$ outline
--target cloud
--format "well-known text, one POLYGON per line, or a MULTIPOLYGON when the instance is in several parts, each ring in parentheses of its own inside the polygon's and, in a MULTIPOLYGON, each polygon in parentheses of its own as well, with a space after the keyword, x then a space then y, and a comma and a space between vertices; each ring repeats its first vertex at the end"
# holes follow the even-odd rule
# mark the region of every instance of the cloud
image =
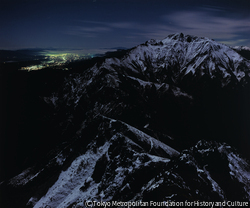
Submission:
POLYGON ((213 7, 204 5, 204 6, 197 8, 200 10, 185 10, 172 12, 168 14, 159 16, 159 21, 155 23, 128 21, 107 22, 103 21, 87 21, 77 20, 77 26, 69 26, 65 33, 71 35, 75 35, 88 38, 101 38, 105 35, 109 35, 109 41, 114 41, 114 35, 117 42, 123 42, 125 46, 134 44, 134 45, 142 43, 144 41, 151 39, 164 39, 167 35, 179 32, 183 32, 185 34, 200 36, 211 38, 229 45, 249 44, 250 40, 249 36, 250 30, 250 16, 236 17, 232 14, 224 11, 219 7, 213 7))
POLYGON ((211 38, 229 45, 235 45, 244 43, 249 45, 250 37, 249 39, 250 27, 250 16, 242 18, 237 18, 230 16, 218 16, 220 8, 214 8, 212 12, 206 9, 199 11, 181 11, 175 12, 165 15, 161 17, 163 21, 161 24, 142 25, 138 26, 138 32, 135 34, 150 39, 162 39, 168 35, 173 33, 182 32, 186 34, 199 36, 211 38))
POLYGON ((208 5, 202 5, 200 8, 200 9, 205 10, 211 12, 221 12, 225 11, 225 8, 223 7, 208 5))
POLYGON ((177 29, 189 34, 201 36, 206 36, 215 39, 219 39, 217 40, 223 39, 228 41, 234 39, 234 40, 238 37, 243 34, 249 34, 250 30, 250 17, 240 18, 225 17, 217 16, 210 12, 194 11, 181 11, 183 12, 178 12, 168 15, 166 15, 162 18, 167 22, 171 22, 171 29, 177 29))
POLYGON ((245 46, 249 44, 249 39, 238 39, 234 40, 227 40, 229 41, 225 40, 226 41, 222 40, 220 41, 221 43, 232 46, 245 46))
POLYGON ((81 21, 81 20, 78 22, 86 23, 92 25, 101 25, 106 26, 112 28, 116 28, 129 29, 133 28, 138 24, 134 22, 109 22, 93 21, 81 21))
POLYGON ((82 26, 69 26, 64 32, 64 34, 73 35, 73 36, 90 37, 97 37, 98 35, 99 34, 109 32, 111 31, 111 28, 107 27, 94 26, 90 27, 91 26, 86 27, 82 26))
POLYGON ((109 32, 113 32, 116 30, 122 29, 126 30, 130 30, 136 27, 136 23, 130 22, 110 22, 92 21, 77 21, 86 25, 76 26, 70 26, 67 28, 65 33, 70 35, 74 35, 86 37, 96 37, 99 35, 103 35, 101 34, 109 32))

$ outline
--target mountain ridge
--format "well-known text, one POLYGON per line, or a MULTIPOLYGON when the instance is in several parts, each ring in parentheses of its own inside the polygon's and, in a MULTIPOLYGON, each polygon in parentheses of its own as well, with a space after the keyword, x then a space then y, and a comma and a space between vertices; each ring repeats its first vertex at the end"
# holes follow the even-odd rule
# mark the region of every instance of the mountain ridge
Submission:
POLYGON ((249 171, 250 165, 246 157, 249 145, 248 138, 250 134, 247 127, 249 123, 249 83, 248 76, 250 68, 250 62, 228 47, 208 39, 180 34, 171 35, 160 41, 152 40, 128 50, 126 54, 118 58, 108 58, 103 62, 81 72, 69 75, 58 90, 42 97, 46 121, 52 132, 45 130, 41 148, 37 147, 42 154, 40 158, 17 176, 0 184, 1 191, 6 189, 0 202, 5 207, 14 207, 19 203, 19 207, 85 207, 84 202, 89 200, 104 201, 191 201, 201 200, 208 201, 249 201, 250 197, 249 171), (20 200, 15 204, 14 198, 20 200), (243 145, 247 151, 242 150, 243 145))

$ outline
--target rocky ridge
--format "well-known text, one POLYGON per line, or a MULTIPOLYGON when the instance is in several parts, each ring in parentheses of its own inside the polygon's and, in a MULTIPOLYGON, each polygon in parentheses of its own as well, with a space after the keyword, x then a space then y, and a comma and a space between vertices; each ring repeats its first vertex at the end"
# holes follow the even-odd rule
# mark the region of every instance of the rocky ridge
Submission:
MULTIPOLYGON (((85 200, 106 201, 197 201, 223 201, 228 200, 249 201, 250 193, 250 167, 243 150, 244 157, 238 153, 234 146, 239 150, 242 144, 247 144, 239 131, 243 129, 246 136, 244 127, 249 120, 244 121, 244 125, 233 126, 240 120, 235 119, 239 112, 234 103, 235 96, 239 96, 243 101, 248 91, 250 62, 228 47, 207 38, 202 38, 180 34, 173 34, 162 40, 151 40, 130 50, 122 58, 111 58, 80 73, 73 74, 66 79, 60 90, 43 99, 51 110, 50 123, 54 128, 53 139, 56 144, 40 161, 13 178, 0 184, 2 190, 5 189, 6 200, 1 203, 6 207, 14 206, 10 199, 19 199, 22 207, 84 207, 85 200), (223 110, 218 115, 218 108, 223 110), (228 130, 229 125, 235 127, 228 130), (23 196, 17 196, 22 192, 23 196)), ((244 113, 249 112, 245 107, 244 113)), ((243 104, 247 106, 247 100, 243 104)))

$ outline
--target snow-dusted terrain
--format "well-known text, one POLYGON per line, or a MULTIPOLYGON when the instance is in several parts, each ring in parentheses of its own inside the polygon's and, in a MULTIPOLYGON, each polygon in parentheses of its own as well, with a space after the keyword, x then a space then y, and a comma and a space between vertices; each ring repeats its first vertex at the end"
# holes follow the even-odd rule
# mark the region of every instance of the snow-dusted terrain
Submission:
MULTIPOLYGON (((236 52, 225 45, 219 44, 212 40, 207 38, 202 38, 191 36, 185 36, 182 34, 176 34, 172 36, 169 36, 165 39, 161 41, 153 40, 147 42, 143 45, 138 46, 130 52, 130 55, 123 60, 122 65, 131 69, 131 71, 136 71, 136 68, 141 68, 141 74, 151 70, 158 75, 159 73, 167 75, 168 69, 171 65, 178 64, 179 68, 177 72, 173 72, 173 76, 181 80, 186 75, 190 73, 197 76, 203 76, 206 74, 214 78, 216 70, 221 70, 223 79, 224 78, 235 76, 239 82, 245 75, 245 69, 240 68, 240 64, 243 63, 243 58, 236 52)), ((246 63, 247 67, 249 68, 249 63, 246 63)))
POLYGON ((6 190, 4 194, 7 200, 2 200, 3 207, 12 207, 18 205, 14 201, 19 200, 19 207, 52 208, 68 208, 85 207, 85 201, 121 201, 125 202, 142 201, 223 201, 250 201, 250 164, 246 158, 249 145, 247 127, 249 123, 248 115, 250 62, 232 49, 207 38, 184 35, 182 33, 169 36, 162 40, 150 40, 129 50, 122 58, 109 58, 80 73, 72 73, 58 89, 50 95, 42 98, 50 110, 48 116, 55 131, 46 141, 56 139, 56 143, 49 151, 45 151, 43 157, 32 166, 24 170, 19 175, 0 183, 1 190, 6 190))

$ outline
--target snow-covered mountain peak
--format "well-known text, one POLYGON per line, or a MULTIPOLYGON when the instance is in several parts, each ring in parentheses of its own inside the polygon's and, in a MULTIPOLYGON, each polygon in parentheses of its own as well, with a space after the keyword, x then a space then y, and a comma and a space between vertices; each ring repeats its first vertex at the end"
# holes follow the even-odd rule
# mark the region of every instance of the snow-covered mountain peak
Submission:
POLYGON ((56 207, 69 208, 84 207, 84 201, 120 202, 145 202, 152 201, 159 202, 212 201, 250 201, 250 164, 232 147, 243 148, 242 152, 247 156, 249 144, 248 140, 250 133, 247 128, 249 123, 249 86, 250 62, 243 58, 234 50, 209 38, 186 35, 178 33, 169 36, 162 40, 150 40, 127 51, 116 57, 103 59, 90 68, 85 68, 64 78, 64 83, 50 94, 46 93, 40 96, 45 102, 40 105, 44 114, 44 120, 37 134, 33 133, 29 143, 23 143, 33 146, 28 157, 33 157, 33 153, 38 150, 37 160, 30 159, 21 173, 11 179, 0 183, 1 190, 4 194, 0 201, 0 207, 56 207), (34 147, 33 142, 36 137, 40 138, 34 147), (39 137, 39 131, 46 131, 39 137))
POLYGON ((164 82, 167 80, 171 80, 176 83, 177 83, 184 79, 186 75, 191 74, 194 79, 199 79, 205 75, 213 79, 220 79, 223 87, 233 80, 239 82, 245 77, 245 73, 249 71, 250 66, 250 62, 247 61, 231 48, 206 37, 200 37, 185 35, 181 33, 170 35, 162 40, 150 40, 136 47, 130 51, 128 55, 121 60, 121 65, 125 68, 129 69, 132 72, 143 75, 145 80, 149 80, 153 73, 155 81, 164 82))
POLYGON ((188 42, 188 43, 196 41, 214 41, 206 37, 201 37, 189 35, 186 35, 182 33, 176 33, 174 34, 169 35, 161 41, 166 44, 167 44, 172 41, 173 42, 177 41, 182 42, 188 42))
POLYGON ((246 50, 250 51, 250 47, 246 46, 236 46, 232 47, 233 49, 240 50, 246 50))

